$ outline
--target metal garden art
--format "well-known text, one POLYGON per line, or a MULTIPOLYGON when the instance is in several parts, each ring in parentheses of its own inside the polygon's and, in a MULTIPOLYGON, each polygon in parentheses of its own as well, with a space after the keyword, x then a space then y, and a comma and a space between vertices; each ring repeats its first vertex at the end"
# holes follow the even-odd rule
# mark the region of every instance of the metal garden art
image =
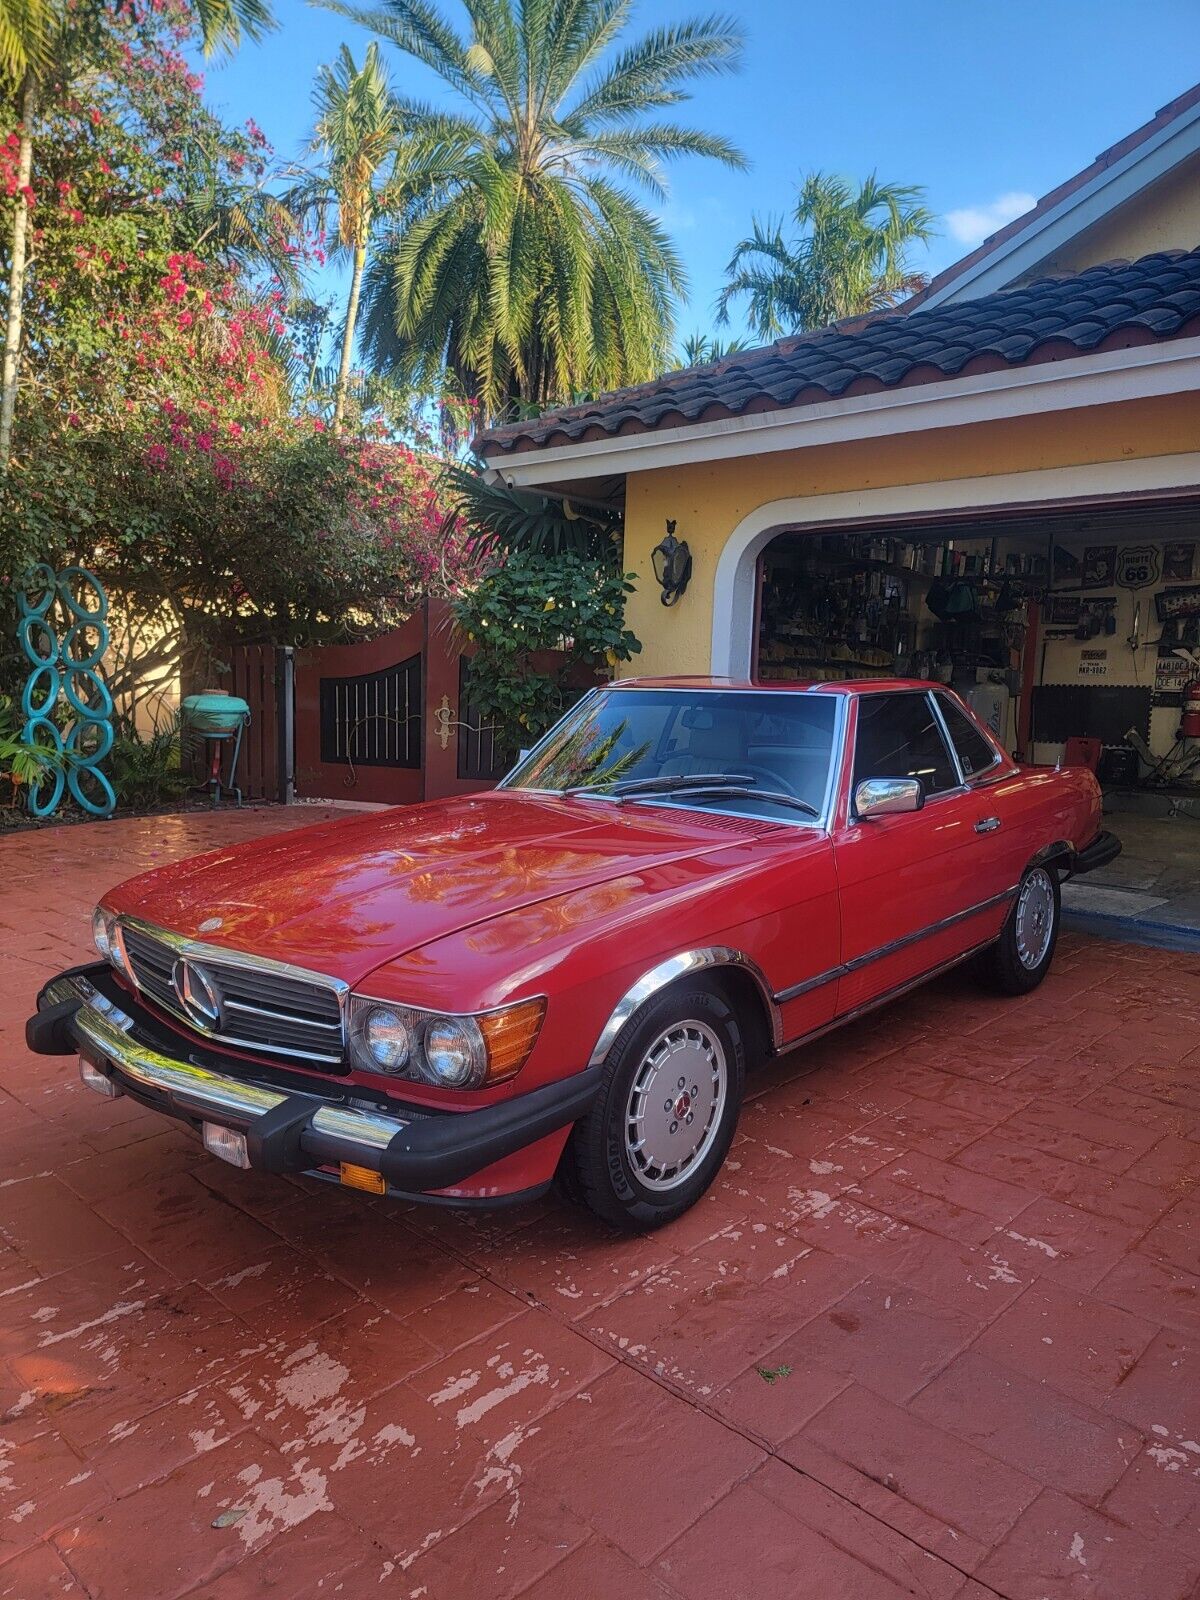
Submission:
POLYGON ((111 815, 116 802, 113 786, 99 767, 111 751, 114 739, 112 696, 98 669, 110 641, 107 594, 98 578, 83 566, 70 566, 57 573, 45 563, 35 566, 19 596, 18 642, 31 667, 21 698, 24 740, 30 745, 66 757, 29 786, 26 805, 34 817, 45 818, 57 811, 66 790, 82 809, 95 816, 111 815), (72 720, 64 735, 54 716, 64 698, 72 720))

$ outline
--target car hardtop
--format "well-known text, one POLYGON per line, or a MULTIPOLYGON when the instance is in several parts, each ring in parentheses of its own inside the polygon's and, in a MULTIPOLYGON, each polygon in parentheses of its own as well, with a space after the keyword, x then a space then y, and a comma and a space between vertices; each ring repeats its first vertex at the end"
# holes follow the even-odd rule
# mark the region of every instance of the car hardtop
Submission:
POLYGON ((913 678, 886 678, 839 681, 765 680, 725 678, 702 675, 676 675, 617 679, 602 687, 613 690, 640 689, 770 693, 827 695, 841 697, 869 694, 909 692, 927 692, 947 688, 944 684, 913 678))

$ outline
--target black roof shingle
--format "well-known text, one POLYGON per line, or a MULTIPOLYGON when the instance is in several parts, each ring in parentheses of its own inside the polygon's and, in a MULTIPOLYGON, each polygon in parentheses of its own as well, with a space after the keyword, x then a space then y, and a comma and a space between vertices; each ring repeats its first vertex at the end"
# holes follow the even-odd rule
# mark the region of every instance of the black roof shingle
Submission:
POLYGON ((837 398, 854 385, 856 393, 954 377, 1026 363, 1200 333, 1200 251, 1164 251, 1133 262, 1111 262, 1066 277, 1049 277, 984 297, 926 311, 899 310, 845 322, 679 372, 536 418, 483 431, 474 442, 477 452, 491 456, 735 416, 751 407, 760 411, 837 398))

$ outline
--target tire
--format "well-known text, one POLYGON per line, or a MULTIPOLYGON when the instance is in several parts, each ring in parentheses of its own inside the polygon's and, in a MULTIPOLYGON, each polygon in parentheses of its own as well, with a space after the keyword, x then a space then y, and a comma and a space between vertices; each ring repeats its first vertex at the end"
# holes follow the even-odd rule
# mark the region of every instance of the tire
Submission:
POLYGON ((1001 993, 1015 996, 1029 993, 1042 982, 1052 963, 1061 921, 1060 889, 1057 874, 1052 866, 1035 866, 1027 869, 1023 876, 1011 911, 998 940, 978 957, 977 971, 987 985, 1001 993))
POLYGON ((652 998, 632 1017, 605 1060, 599 1094, 590 1113, 576 1125, 565 1153, 565 1186, 606 1223, 631 1233, 652 1230, 679 1217, 703 1195, 721 1168, 736 1130, 745 1084, 746 1044, 738 1019, 718 985, 690 981, 652 998))

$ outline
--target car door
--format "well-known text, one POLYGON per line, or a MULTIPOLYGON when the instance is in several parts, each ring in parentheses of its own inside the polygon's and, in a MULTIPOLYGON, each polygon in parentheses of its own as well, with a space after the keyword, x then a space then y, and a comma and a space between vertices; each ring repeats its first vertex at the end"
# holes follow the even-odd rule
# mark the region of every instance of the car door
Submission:
POLYGON ((934 700, 966 786, 974 799, 973 828, 977 837, 972 874, 981 901, 1014 889, 1026 865, 1038 847, 1037 822, 1039 808, 1022 796, 1025 788, 1019 769, 952 693, 936 690, 934 700))
POLYGON ((847 1015, 917 980, 989 937, 995 913, 976 909, 990 894, 980 882, 981 850, 988 835, 975 832, 980 816, 980 796, 965 783, 930 692, 915 688, 856 695, 852 753, 834 831, 835 861, 842 907, 843 950, 837 1013, 847 1015), (918 777, 924 790, 924 806, 913 812, 858 818, 853 793, 865 778, 918 777))

